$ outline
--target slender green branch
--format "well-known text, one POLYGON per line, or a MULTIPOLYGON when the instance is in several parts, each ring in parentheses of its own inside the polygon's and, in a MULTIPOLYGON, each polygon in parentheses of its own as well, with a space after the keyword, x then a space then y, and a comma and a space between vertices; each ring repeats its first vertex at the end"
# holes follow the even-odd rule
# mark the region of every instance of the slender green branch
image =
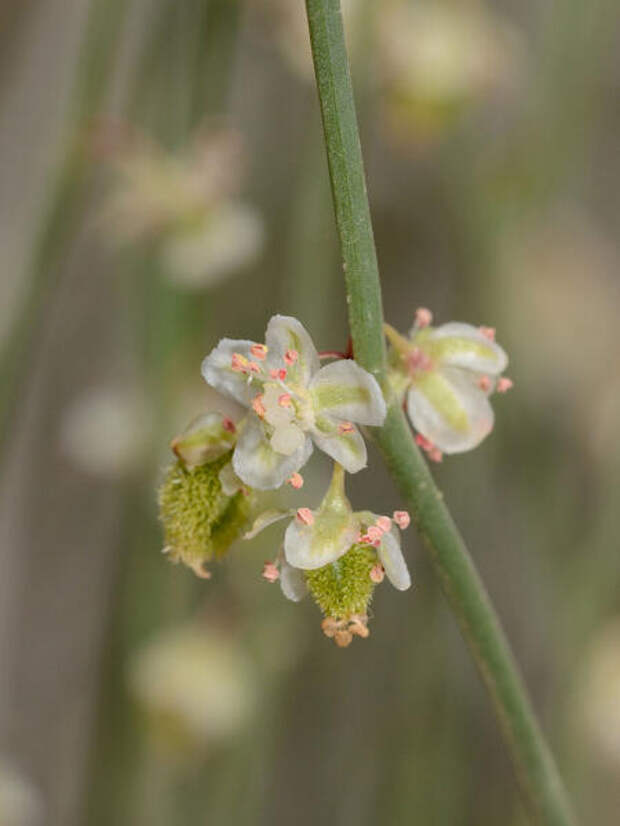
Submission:
MULTIPOLYGON (((395 482, 405 496, 447 598, 493 702, 497 716, 514 764, 522 793, 536 823, 546 826, 567 826, 574 822, 557 769, 541 732, 500 623, 464 543, 416 445, 398 403, 391 399, 385 426, 376 432, 376 439, 395 482)), ((351 330, 356 358, 362 366, 374 373, 389 394, 387 386, 380 285, 352 87, 346 51, 339 0, 306 0, 312 47, 336 217, 345 271, 351 330)))

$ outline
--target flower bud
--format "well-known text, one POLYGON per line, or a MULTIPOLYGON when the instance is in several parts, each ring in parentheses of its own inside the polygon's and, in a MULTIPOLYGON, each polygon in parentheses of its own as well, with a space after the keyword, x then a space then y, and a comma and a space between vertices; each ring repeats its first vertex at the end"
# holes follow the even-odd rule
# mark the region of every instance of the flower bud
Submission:
POLYGON ((172 450, 188 469, 193 469, 200 465, 216 460, 233 448, 236 442, 236 429, 231 420, 214 411, 202 415, 193 420, 183 433, 173 439, 171 443, 172 450))
POLYGON ((159 491, 159 511, 165 534, 165 551, 174 562, 181 561, 202 577, 208 577, 204 567, 205 563, 224 554, 232 543, 240 536, 246 525, 251 505, 251 498, 246 489, 231 496, 223 491, 220 479, 221 470, 230 462, 230 452, 220 458, 192 469, 186 468, 180 460, 172 464, 159 491))

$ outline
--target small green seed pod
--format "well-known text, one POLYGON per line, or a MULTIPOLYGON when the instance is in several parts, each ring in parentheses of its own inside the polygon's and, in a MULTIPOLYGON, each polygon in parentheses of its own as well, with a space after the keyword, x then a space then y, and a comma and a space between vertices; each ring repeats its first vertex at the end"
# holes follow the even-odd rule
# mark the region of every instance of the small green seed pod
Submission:
POLYGON ((211 560, 222 557, 245 528, 251 508, 251 494, 244 488, 230 496, 223 491, 220 476, 222 469, 230 462, 231 452, 213 461, 189 470, 181 461, 174 462, 169 468, 158 495, 160 518, 164 526, 165 538, 165 551, 173 562, 181 561, 203 578, 211 576, 203 565, 211 560))
POLYGON ((378 561, 374 548, 366 544, 356 544, 339 559, 321 568, 304 572, 308 589, 325 616, 322 627, 325 634, 334 638, 337 645, 346 646, 351 642, 353 633, 363 637, 368 636, 367 619, 367 611, 372 598, 375 584, 371 574, 378 561))

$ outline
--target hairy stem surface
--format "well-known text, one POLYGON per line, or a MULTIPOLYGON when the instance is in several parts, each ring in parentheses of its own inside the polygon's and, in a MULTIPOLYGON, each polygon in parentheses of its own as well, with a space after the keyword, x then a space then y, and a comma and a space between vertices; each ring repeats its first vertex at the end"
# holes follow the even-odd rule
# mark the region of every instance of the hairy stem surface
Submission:
POLYGON ((350 324, 356 360, 377 377, 388 397, 388 415, 384 426, 374 434, 391 474, 406 500, 429 552, 435 570, 491 698, 517 774, 522 793, 535 821, 543 826, 568 826, 575 823, 557 769, 544 739, 500 623, 463 540, 412 437, 411 431, 398 403, 391 396, 387 379, 380 283, 358 129, 339 0, 305 0, 337 223, 345 274, 350 324))

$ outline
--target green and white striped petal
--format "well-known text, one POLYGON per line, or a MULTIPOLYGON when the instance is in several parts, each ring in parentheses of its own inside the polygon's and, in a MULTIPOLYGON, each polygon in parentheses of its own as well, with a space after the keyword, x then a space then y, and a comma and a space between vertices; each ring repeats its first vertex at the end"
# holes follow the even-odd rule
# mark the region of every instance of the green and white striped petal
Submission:
POLYGON ((301 323, 296 318, 280 315, 275 315, 270 320, 266 331, 265 342, 268 348, 267 367, 279 369, 285 366, 288 374, 287 380, 305 386, 309 383, 310 379, 320 369, 320 362, 318 354, 310 336, 301 323), (297 355, 297 359, 294 364, 286 364, 285 359, 286 354, 293 350, 297 355))
POLYGON ((499 375, 506 367, 508 363, 508 357, 504 350, 494 341, 486 337, 478 328, 468 324, 459 322, 450 322, 434 329, 424 337, 422 346, 424 350, 438 367, 459 367, 490 376, 499 375))
POLYGON ((442 368, 421 375, 411 386, 407 396, 407 411, 413 427, 443 452, 449 454, 467 451, 477 446, 493 430, 494 414, 486 394, 477 386, 474 376, 459 368, 442 368))
POLYGON ((411 578, 401 549, 400 536, 398 530, 394 527, 382 536, 381 543, 377 550, 378 557, 385 570, 386 575, 393 586, 399 590, 407 590, 411 585, 411 578))
POLYGON ((311 570, 320 568, 336 560, 349 550, 356 541, 358 534, 357 524, 350 513, 334 510, 314 512, 314 522, 310 525, 305 524, 296 519, 287 526, 284 541, 285 558, 291 566, 305 570, 311 570))
POLYGON ((332 363, 320 369, 311 382, 309 388, 313 401, 316 414, 324 414, 361 424, 378 426, 382 425, 386 415, 386 406, 380 387, 372 375, 358 365, 355 361, 343 359, 332 363))
POLYGON ((339 427, 342 423, 330 416, 324 415, 316 419, 315 426, 310 430, 315 445, 341 465, 350 473, 355 473, 367 466, 367 450, 365 442, 360 432, 354 425, 350 425, 345 432, 340 432, 339 427))
POLYGON ((244 483, 259 490, 271 490, 279 487, 306 463, 313 450, 312 441, 308 436, 304 442, 294 453, 287 455, 275 452, 266 436, 262 425, 256 416, 250 414, 244 421, 233 456, 233 468, 244 483))
POLYGON ((202 374, 207 383, 223 394, 233 398, 244 406, 249 406, 253 393, 248 382, 248 377, 243 373, 234 371, 231 366, 233 355, 237 353, 247 359, 251 359, 250 347, 255 346, 255 342, 248 340, 236 340, 224 338, 218 344, 204 360, 202 364, 202 374))

